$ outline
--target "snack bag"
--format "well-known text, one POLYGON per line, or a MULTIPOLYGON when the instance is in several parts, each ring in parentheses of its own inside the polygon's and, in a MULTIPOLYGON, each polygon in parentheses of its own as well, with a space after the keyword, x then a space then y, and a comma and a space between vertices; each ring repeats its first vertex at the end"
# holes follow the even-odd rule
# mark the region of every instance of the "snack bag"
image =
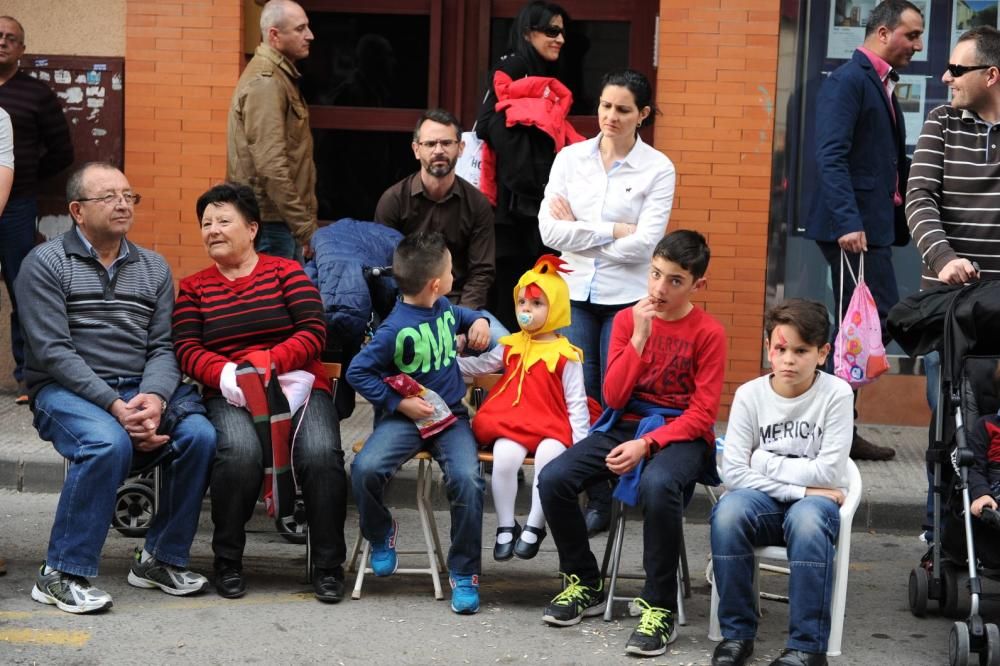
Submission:
MULTIPOLYGON (((876 304, 864 280, 864 265, 862 256, 854 293, 842 319, 834 347, 834 365, 835 375, 845 380, 855 389, 872 382, 889 368, 882 340, 881 326, 876 304)), ((842 251, 841 294, 843 294, 843 277, 844 267, 854 277, 842 251)))
POLYGON ((415 421, 422 439, 426 439, 440 432, 457 420, 443 399, 434 391, 426 388, 405 373, 401 373, 384 379, 385 383, 391 388, 404 397, 421 397, 434 408, 434 413, 425 418, 415 421))

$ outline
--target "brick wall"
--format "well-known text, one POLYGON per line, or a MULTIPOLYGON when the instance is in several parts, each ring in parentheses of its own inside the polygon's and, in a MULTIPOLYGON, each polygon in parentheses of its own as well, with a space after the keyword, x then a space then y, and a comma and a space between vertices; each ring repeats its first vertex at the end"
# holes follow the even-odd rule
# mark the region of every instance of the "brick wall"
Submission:
POLYGON ((165 255, 178 279, 204 267, 209 263, 199 236, 195 208, 196 197, 225 177, 227 108, 242 65, 242 0, 129 0, 126 9, 125 170, 132 186, 145 197, 136 211, 136 226, 130 238, 165 255))
POLYGON ((696 301, 725 325, 729 339, 727 370, 721 418, 726 418, 735 388, 760 373, 764 308, 774 106, 778 51, 779 9, 776 0, 661 0, 657 100, 662 115, 655 126, 655 146, 671 157, 679 175, 669 229, 690 228, 705 234, 712 250, 708 287, 696 301))

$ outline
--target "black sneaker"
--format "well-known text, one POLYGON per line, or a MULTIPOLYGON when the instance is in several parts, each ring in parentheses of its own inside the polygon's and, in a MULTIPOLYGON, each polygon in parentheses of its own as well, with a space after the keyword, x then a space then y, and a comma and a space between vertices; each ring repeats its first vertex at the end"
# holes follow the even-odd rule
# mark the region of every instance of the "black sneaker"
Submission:
POLYGON ((673 616, 672 612, 666 609, 653 607, 640 598, 636 598, 633 603, 640 608, 642 612, 639 622, 626 644, 625 653, 643 656, 656 656, 661 655, 666 651, 666 647, 677 638, 673 616))
POLYGON ((606 605, 602 579, 598 588, 592 588, 581 584, 578 576, 562 574, 565 582, 565 587, 547 606, 544 612, 543 621, 553 625, 562 626, 570 626, 579 623, 583 617, 599 615, 604 612, 606 605))

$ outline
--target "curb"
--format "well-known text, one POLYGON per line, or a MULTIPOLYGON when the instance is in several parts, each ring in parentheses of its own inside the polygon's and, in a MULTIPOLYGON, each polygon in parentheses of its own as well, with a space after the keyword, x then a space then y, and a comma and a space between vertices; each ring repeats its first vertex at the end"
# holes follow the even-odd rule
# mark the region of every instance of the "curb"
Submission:
MULTIPOLYGON (((899 498, 878 499, 866 493, 861 502, 853 523, 853 531, 885 530, 890 531, 913 531, 915 535, 923 521, 925 508, 923 497, 907 500, 899 498)), ((62 486, 64 467, 61 462, 24 459, 0 459, 0 488, 32 493, 58 493, 62 486)), ((416 466, 408 465, 401 470, 386 489, 386 501, 389 506, 413 507, 416 489, 416 466)), ((685 513, 685 520, 694 523, 707 523, 711 514, 711 502, 703 491, 697 489, 685 513)), ((432 508, 436 511, 447 511, 449 507, 439 471, 435 475, 431 496, 432 508)), ((516 511, 518 515, 527 514, 530 503, 530 487, 523 483, 517 496, 516 511)), ((488 481, 484 511, 493 512, 492 499, 488 481)), ((628 520, 640 520, 641 513, 633 510, 628 513, 628 520)), ((348 505, 354 506, 353 495, 348 493, 348 505)))

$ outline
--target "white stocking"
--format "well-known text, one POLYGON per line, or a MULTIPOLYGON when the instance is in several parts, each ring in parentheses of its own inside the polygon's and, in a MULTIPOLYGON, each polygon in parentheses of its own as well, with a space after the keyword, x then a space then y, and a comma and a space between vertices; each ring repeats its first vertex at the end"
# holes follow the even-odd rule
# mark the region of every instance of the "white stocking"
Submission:
MULTIPOLYGON (((498 438, 494 444, 493 449, 494 456, 492 478, 492 490, 495 509, 497 517, 498 527, 513 527, 515 523, 514 516, 518 472, 527 454, 526 448, 507 438, 498 438)), ((513 536, 508 533, 503 533, 497 536, 498 543, 509 543, 513 536)))
MULTIPOLYGON (((546 438, 541 441, 534 454, 535 465, 531 508, 526 524, 539 529, 543 528, 545 524, 545 519, 538 492, 538 478, 543 468, 550 462, 566 450, 565 446, 557 440, 550 438, 546 438)), ((533 544, 535 535, 528 533, 527 535, 533 544)))

